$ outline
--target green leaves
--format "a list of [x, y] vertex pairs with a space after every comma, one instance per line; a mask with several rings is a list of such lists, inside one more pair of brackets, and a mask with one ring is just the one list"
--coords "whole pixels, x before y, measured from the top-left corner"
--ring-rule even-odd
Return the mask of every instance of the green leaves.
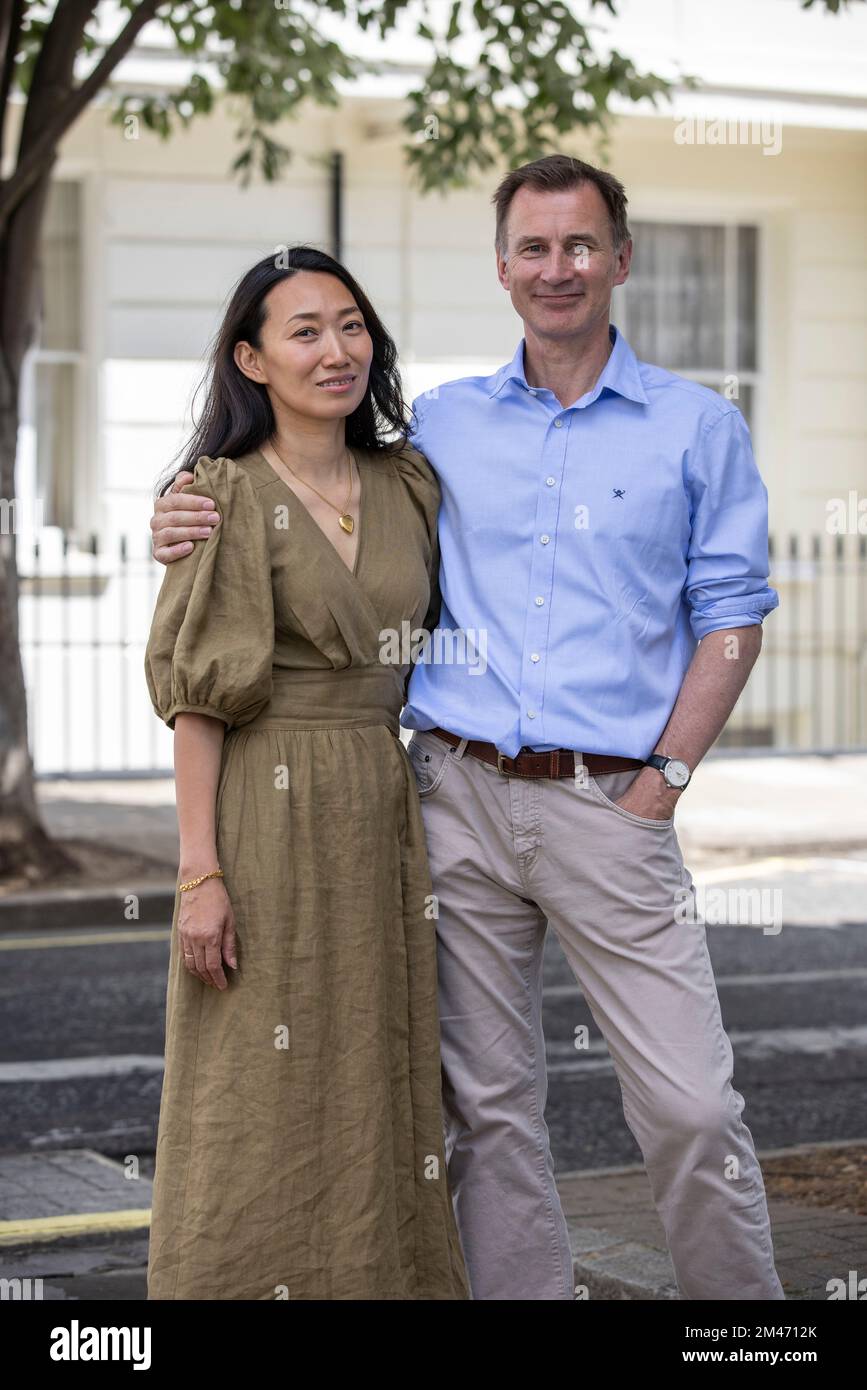
[[[841, 9], [845, 9], [849, 3], [864, 3], [864, 0], [821, 0], [825, 7], [830, 13], [837, 14]], [[801, 4], [802, 8], [807, 9], [812, 7], [814, 0], [801, 0]]]
[[182, 4], [168, 4], [156, 19], [171, 31], [175, 44], [186, 56], [199, 58], [197, 72], [178, 90], [159, 95], [119, 94], [112, 120], [122, 125], [132, 114], [165, 139], [178, 127], [211, 110], [220, 91], [240, 99], [245, 112], [237, 131], [239, 151], [231, 167], [246, 184], [257, 173], [267, 181], [277, 178], [291, 156], [291, 150], [268, 132], [306, 100], [335, 106], [338, 102], [337, 79], [353, 77], [362, 66], [318, 32], [309, 16], [319, 8], [346, 13], [343, 0], [302, 5], [265, 0], [257, 4], [187, 0]]
[[[431, 50], [430, 66], [409, 94], [405, 118], [406, 154], [416, 182], [424, 189], [464, 186], [496, 164], [523, 162], [555, 149], [574, 129], [594, 130], [603, 141], [612, 123], [611, 98], [657, 101], [667, 95], [670, 85], [656, 73], [640, 71], [627, 55], [604, 49], [604, 29], [594, 12], [616, 15], [616, 0], [455, 0], [446, 8], [429, 0], [165, 0], [152, 23], [169, 31], [175, 50], [195, 66], [174, 91], [113, 93], [116, 123], [137, 115], [145, 127], [164, 138], [211, 110], [221, 91], [240, 101], [243, 113], [237, 133], [240, 148], [232, 168], [246, 182], [257, 173], [267, 180], [277, 177], [291, 155], [273, 132], [306, 101], [337, 106], [339, 82], [382, 67], [381, 63], [359, 59], [325, 36], [328, 17], [335, 16], [360, 31], [388, 37], [402, 20]], [[47, 3], [27, 3], [17, 61], [17, 85], [27, 93], [36, 55], [58, 7]], [[89, 28], [81, 51], [97, 62], [105, 49]], [[848, 0], [819, 0], [830, 14], [844, 9]], [[119, 11], [134, 14], [139, 0], [119, 0]], [[815, 0], [798, 0], [802, 8], [810, 8]]]
[[[419, 86], [410, 94], [410, 110], [404, 122], [410, 138], [407, 155], [421, 188], [462, 186], [499, 162], [522, 163], [557, 148], [562, 136], [579, 127], [594, 128], [604, 137], [611, 120], [609, 102], [614, 93], [635, 101], [645, 98], [655, 101], [668, 91], [668, 83], [656, 74], [640, 72], [632, 61], [615, 51], [604, 57], [595, 52], [590, 30], [564, 1], [522, 0], [508, 5], [497, 0], [454, 0], [446, 32], [437, 44], [435, 60]], [[461, 34], [471, 38], [476, 52], [475, 62], [458, 64], [449, 51], [450, 47]], [[591, 11], [598, 3], [614, 14], [613, 0], [592, 0]]]

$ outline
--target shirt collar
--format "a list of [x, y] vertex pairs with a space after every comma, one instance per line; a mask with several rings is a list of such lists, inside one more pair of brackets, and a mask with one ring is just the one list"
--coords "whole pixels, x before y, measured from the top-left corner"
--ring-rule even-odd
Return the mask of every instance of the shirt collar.
[[[609, 337], [613, 347], [607, 362], [586, 404], [590, 404], [606, 388], [628, 399], [644, 404], [650, 403], [642, 384], [638, 361], [634, 352], [623, 335], [614, 325], [609, 324]], [[493, 397], [510, 381], [514, 381], [526, 391], [530, 391], [524, 372], [524, 338], [518, 345], [512, 360], [490, 378], [489, 396]]]

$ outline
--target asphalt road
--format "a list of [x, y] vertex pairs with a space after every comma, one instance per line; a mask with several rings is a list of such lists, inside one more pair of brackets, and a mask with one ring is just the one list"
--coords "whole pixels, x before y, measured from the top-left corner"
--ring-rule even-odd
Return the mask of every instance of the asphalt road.
[[[751, 869], [752, 879], [736, 866], [711, 871], [711, 883], [782, 890], [783, 930], [766, 934], [761, 927], [710, 925], [706, 929], [726, 1026], [735, 1051], [735, 1085], [746, 1098], [745, 1118], [759, 1149], [865, 1136], [867, 1123], [867, 859], [768, 861]], [[146, 1173], [154, 1145], [161, 1081], [168, 933], [156, 929], [66, 932], [50, 928], [38, 933], [0, 935], [0, 1082], [3, 1116], [2, 1150], [91, 1147], [116, 1158], [137, 1154]], [[619, 1086], [604, 1044], [553, 934], [549, 934], [545, 965], [545, 1029], [549, 1069], [548, 1122], [558, 1172], [640, 1161], [640, 1153], [623, 1119]], [[580, 1054], [574, 1047], [574, 1028], [587, 1023], [592, 1045]]]

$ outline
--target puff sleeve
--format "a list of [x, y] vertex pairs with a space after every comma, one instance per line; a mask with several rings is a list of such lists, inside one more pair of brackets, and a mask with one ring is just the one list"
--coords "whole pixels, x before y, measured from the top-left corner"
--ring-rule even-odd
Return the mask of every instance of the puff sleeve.
[[430, 591], [430, 597], [426, 614], [420, 626], [432, 633], [439, 619], [442, 602], [439, 578], [440, 564], [440, 553], [438, 537], [438, 516], [441, 500], [441, 490], [439, 482], [431, 466], [423, 455], [407, 444], [395, 458], [397, 468], [415, 505], [423, 517], [428, 534], [429, 550], [428, 568]]
[[188, 711], [223, 720], [228, 729], [251, 721], [271, 699], [274, 643], [274, 612], [267, 524], [248, 473], [231, 459], [200, 457], [194, 471], [194, 480], [182, 490], [214, 498], [221, 520], [206, 540], [196, 541], [192, 553], [168, 565], [157, 600], [145, 655], [145, 673], [152, 703], [157, 715], [173, 729], [176, 714]]

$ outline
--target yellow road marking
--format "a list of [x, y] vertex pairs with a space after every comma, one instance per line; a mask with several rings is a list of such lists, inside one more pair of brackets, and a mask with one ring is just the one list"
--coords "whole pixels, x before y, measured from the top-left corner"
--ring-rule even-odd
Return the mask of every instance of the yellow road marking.
[[848, 860], [819, 856], [794, 857], [775, 856], [704, 870], [696, 870], [693, 875], [694, 880], [708, 883], [743, 878], [751, 879], [765, 875], [775, 875], [786, 871], [795, 872], [850, 871], [856, 873], [867, 871], [867, 860]]
[[40, 936], [13, 938], [0, 938], [0, 950], [34, 949], [102, 944], [132, 943], [170, 939], [171, 933], [170, 929], [159, 929], [136, 931], [117, 931], [60, 936], [47, 938]]
[[0, 1246], [29, 1242], [33, 1243], [88, 1234], [149, 1228], [151, 1213], [150, 1209], [128, 1209], [116, 1211], [88, 1213], [9, 1221], [0, 1221]]

